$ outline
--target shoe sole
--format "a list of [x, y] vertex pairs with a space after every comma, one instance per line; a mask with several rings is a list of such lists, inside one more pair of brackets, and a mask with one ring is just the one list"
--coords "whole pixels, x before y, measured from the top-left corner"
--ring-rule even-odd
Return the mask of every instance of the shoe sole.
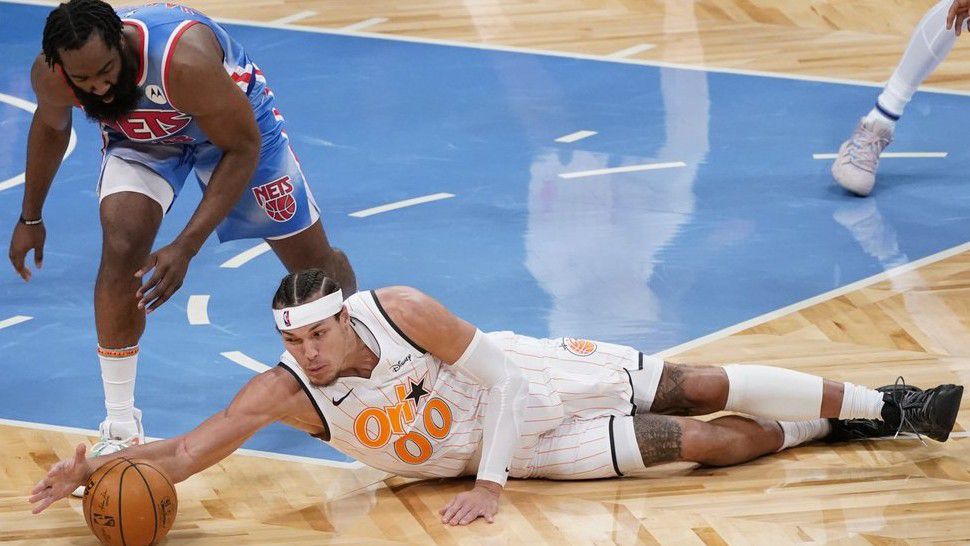
[[937, 434], [927, 435], [933, 439], [940, 442], [945, 442], [953, 428], [961, 405], [964, 386], [952, 385], [947, 385], [947, 387], [952, 387], [941, 394], [941, 398], [944, 398], [946, 402], [945, 406], [946, 412], [940, 422], [940, 430], [945, 431], [941, 434]]

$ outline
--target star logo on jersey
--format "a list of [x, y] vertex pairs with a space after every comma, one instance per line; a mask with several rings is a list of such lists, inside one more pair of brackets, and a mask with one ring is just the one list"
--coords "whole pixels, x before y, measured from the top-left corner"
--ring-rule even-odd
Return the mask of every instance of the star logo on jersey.
[[419, 404], [421, 398], [430, 394], [429, 392], [425, 390], [423, 386], [426, 379], [422, 378], [421, 381], [416, 384], [409, 379], [410, 387], [410, 392], [406, 394], [405, 399], [411, 399], [414, 403], [416, 408]]
[[135, 110], [131, 114], [108, 125], [126, 136], [130, 140], [138, 142], [148, 142], [170, 137], [183, 129], [192, 121], [192, 117], [184, 113], [171, 110]]

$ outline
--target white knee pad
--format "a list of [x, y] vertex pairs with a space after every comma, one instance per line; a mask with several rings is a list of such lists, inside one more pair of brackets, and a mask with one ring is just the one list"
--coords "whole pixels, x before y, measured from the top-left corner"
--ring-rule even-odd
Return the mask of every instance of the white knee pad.
[[773, 419], [792, 421], [815, 419], [820, 416], [823, 393], [823, 379], [817, 376], [778, 367], [755, 365], [725, 365], [724, 369], [729, 381], [729, 390], [725, 410]]

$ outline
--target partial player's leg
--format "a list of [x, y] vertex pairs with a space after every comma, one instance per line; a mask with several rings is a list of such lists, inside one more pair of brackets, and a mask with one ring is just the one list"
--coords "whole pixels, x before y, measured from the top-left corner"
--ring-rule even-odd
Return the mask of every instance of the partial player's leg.
[[946, 15], [953, 0], [941, 0], [927, 12], [912, 33], [911, 39], [900, 61], [872, 110], [862, 119], [849, 140], [844, 142], [832, 167], [832, 175], [838, 183], [853, 193], [863, 196], [868, 195], [873, 188], [880, 154], [892, 140], [895, 124], [920, 85], [953, 48], [956, 40], [955, 31], [946, 29]]
[[923, 434], [940, 441], [945, 441], [955, 421], [963, 390], [962, 386], [942, 385], [924, 392], [918, 389], [885, 387], [879, 389], [828, 380], [816, 376], [782, 368], [756, 365], [729, 365], [721, 367], [676, 365], [665, 363], [656, 390], [637, 393], [637, 381], [633, 380], [634, 398], [650, 402], [638, 405], [658, 414], [699, 415], [724, 410], [778, 420], [803, 421], [824, 418], [844, 420], [879, 420], [884, 424], [880, 429]]
[[95, 287], [95, 316], [107, 416], [101, 427], [102, 438], [126, 441], [142, 441], [144, 434], [134, 408], [134, 390], [138, 353], [138, 343], [145, 327], [145, 312], [137, 307], [136, 293], [141, 282], [133, 275], [144, 263], [151, 249], [162, 218], [162, 210], [157, 202], [138, 192], [121, 192], [106, 196], [101, 202], [100, 210], [103, 235], [102, 256]]
[[[262, 238], [267, 242], [289, 272], [295, 272], [310, 268], [319, 268], [340, 284], [345, 296], [356, 292], [357, 286], [355, 274], [346, 255], [342, 251], [331, 246], [323, 227], [320, 211], [296, 157], [285, 140], [272, 134], [280, 128], [273, 126], [269, 134], [265, 133], [259, 163], [249, 187], [227, 217], [216, 229], [220, 241], [247, 238]], [[204, 190], [221, 156], [221, 151], [210, 145], [196, 147], [196, 171]]]
[[322, 221], [318, 219], [312, 226], [296, 234], [280, 239], [266, 239], [268, 243], [289, 272], [294, 272], [311, 268], [321, 269], [339, 283], [345, 296], [349, 295], [357, 291], [356, 276], [350, 263], [344, 252], [331, 246], [322, 225]]

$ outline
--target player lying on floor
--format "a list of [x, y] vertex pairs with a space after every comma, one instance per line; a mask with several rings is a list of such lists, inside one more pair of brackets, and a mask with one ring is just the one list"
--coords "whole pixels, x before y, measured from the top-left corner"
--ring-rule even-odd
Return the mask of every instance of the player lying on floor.
[[[392, 287], [352, 295], [345, 300], [336, 282], [315, 269], [285, 276], [274, 297], [273, 312], [286, 349], [278, 366], [251, 379], [226, 408], [184, 435], [131, 448], [88, 460], [80, 444], [73, 459], [57, 462], [29, 497], [37, 514], [87, 481], [92, 472], [111, 459], [125, 457], [151, 460], [177, 483], [227, 457], [260, 429], [278, 420], [304, 431], [368, 465], [403, 476], [425, 478], [477, 475], [474, 489], [459, 494], [440, 511], [442, 522], [465, 525], [480, 517], [493, 522], [506, 478], [584, 479], [635, 475], [654, 464], [686, 460], [716, 466], [738, 464], [816, 439], [843, 440], [893, 435], [904, 430], [945, 442], [954, 424], [964, 387], [946, 384], [924, 391], [904, 384], [874, 389], [780, 368], [754, 365], [699, 366], [669, 364], [629, 347], [577, 339], [537, 339], [506, 332], [483, 333], [416, 288]], [[681, 416], [708, 414], [723, 410], [747, 414], [720, 417], [708, 422]]]

